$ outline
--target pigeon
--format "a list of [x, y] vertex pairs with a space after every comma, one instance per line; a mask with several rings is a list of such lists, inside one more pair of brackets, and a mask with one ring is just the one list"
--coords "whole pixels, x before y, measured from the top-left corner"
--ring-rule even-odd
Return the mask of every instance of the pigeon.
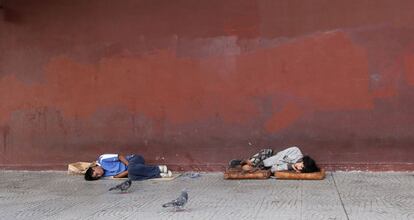
[[165, 208], [168, 207], [174, 207], [175, 210], [183, 210], [183, 208], [187, 202], [188, 200], [188, 194], [186, 190], [183, 190], [181, 193], [181, 194], [177, 199], [173, 200], [170, 202], [164, 204], [161, 206]]
[[116, 190], [121, 190], [119, 191], [124, 192], [129, 189], [132, 183], [130, 179], [129, 179], [124, 182], [116, 186], [109, 189], [109, 191]]

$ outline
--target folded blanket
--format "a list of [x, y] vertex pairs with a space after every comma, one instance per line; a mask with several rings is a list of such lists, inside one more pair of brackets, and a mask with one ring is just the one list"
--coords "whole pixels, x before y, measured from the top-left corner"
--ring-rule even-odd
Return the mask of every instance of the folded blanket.
[[283, 179], [302, 180], [321, 180], [325, 178], [325, 172], [322, 168], [320, 172], [306, 173], [299, 173], [292, 171], [281, 171], [275, 172], [274, 177], [275, 175], [276, 179]]
[[224, 178], [227, 179], [265, 179], [269, 178], [271, 174], [270, 170], [259, 170], [251, 172], [246, 172], [241, 170], [235, 169], [228, 169], [224, 174]]
[[[242, 170], [240, 166], [236, 168], [229, 168], [224, 174], [224, 178], [227, 179], [265, 179], [269, 178], [272, 174], [271, 174], [270, 170], [259, 170], [247, 172]], [[304, 180], [321, 180], [325, 178], [325, 172], [322, 168], [320, 172], [306, 173], [299, 173], [292, 171], [281, 171], [275, 172], [274, 177], [277, 179], [281, 179]]]

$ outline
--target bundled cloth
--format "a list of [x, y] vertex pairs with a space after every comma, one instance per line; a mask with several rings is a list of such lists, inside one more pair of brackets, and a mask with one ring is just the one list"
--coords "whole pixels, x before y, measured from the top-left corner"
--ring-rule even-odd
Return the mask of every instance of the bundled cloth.
[[88, 168], [96, 165], [96, 164], [95, 160], [94, 162], [77, 162], [68, 164], [68, 174], [73, 175], [81, 175], [85, 174]]

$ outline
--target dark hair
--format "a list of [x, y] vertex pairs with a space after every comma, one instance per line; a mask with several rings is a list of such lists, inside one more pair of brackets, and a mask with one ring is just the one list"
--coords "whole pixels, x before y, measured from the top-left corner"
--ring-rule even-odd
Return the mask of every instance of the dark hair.
[[317, 165], [315, 161], [309, 156], [304, 156], [302, 159], [304, 166], [302, 170], [300, 171], [303, 173], [319, 172], [320, 170], [320, 169]]
[[93, 171], [94, 173], [93, 167], [89, 167], [85, 173], [85, 180], [90, 181], [97, 180], [100, 178], [98, 177], [93, 177]]

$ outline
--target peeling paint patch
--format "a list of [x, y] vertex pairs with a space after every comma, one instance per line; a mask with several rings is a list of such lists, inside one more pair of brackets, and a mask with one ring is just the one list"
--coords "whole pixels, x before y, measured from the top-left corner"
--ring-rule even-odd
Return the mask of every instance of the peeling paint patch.
[[199, 58], [204, 58], [216, 56], [235, 56], [241, 54], [240, 48], [237, 43], [239, 39], [235, 36], [223, 36], [221, 37], [208, 38], [194, 39], [185, 39], [179, 38], [178, 41], [176, 51], [177, 57], [186, 57], [194, 59]]

